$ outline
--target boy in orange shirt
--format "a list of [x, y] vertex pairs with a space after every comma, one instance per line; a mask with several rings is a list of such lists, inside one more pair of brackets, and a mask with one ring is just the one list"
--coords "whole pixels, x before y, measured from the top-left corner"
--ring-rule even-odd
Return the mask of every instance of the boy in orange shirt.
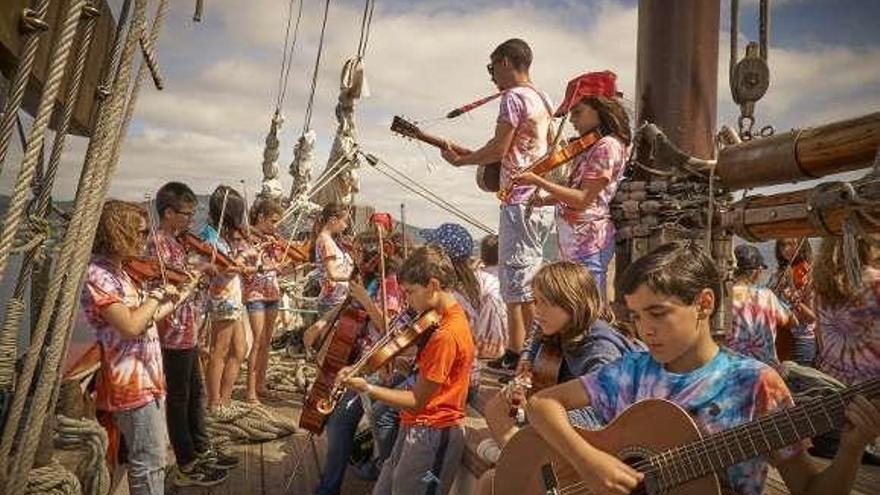
[[355, 377], [344, 380], [347, 386], [376, 400], [401, 408], [401, 428], [390, 457], [384, 464], [379, 478], [372, 491], [373, 495], [382, 495], [396, 493], [432, 493], [440, 495], [448, 493], [454, 480], [464, 448], [464, 429], [462, 424], [471, 368], [475, 352], [473, 340], [466, 315], [448, 288], [456, 278], [451, 261], [441, 249], [435, 246], [427, 246], [417, 249], [404, 263], [398, 276], [409, 305], [418, 312], [433, 310], [441, 316], [439, 326], [420, 344], [416, 360], [416, 382], [411, 390], [392, 389], [368, 384], [363, 378]]

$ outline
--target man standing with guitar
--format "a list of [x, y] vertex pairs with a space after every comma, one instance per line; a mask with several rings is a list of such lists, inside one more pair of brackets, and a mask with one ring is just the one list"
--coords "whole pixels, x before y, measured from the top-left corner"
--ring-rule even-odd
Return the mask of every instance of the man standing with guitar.
[[[527, 43], [519, 39], [508, 39], [492, 52], [487, 68], [493, 81], [502, 92], [499, 114], [494, 137], [478, 150], [470, 151], [449, 142], [441, 155], [453, 166], [479, 165], [501, 161], [500, 185], [503, 190], [509, 187], [512, 177], [547, 153], [552, 110], [548, 96], [534, 87], [528, 74], [533, 55]], [[513, 185], [501, 206], [499, 222], [499, 256], [503, 262], [499, 270], [502, 297], [507, 305], [509, 341], [507, 350], [501, 358], [489, 363], [490, 367], [511, 371], [516, 367], [526, 334], [534, 315], [534, 304], [529, 282], [542, 261], [543, 246], [551, 225], [553, 212], [547, 207], [529, 208], [529, 200], [535, 192], [535, 186]]]

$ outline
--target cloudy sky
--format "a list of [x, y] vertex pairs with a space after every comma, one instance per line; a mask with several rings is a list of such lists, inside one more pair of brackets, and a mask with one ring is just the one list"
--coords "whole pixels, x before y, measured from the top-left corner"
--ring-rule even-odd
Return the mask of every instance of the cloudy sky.
[[[636, 0], [377, 0], [366, 62], [371, 97], [361, 100], [358, 113], [362, 149], [379, 155], [458, 206], [493, 227], [497, 225], [496, 200], [475, 187], [472, 169], [456, 170], [445, 164], [435, 150], [393, 136], [387, 129], [394, 114], [430, 123], [430, 130], [472, 147], [483, 143], [492, 132], [496, 110], [492, 104], [454, 121], [433, 121], [455, 106], [494, 92], [485, 70], [489, 51], [502, 40], [520, 36], [531, 43], [535, 56], [533, 80], [557, 102], [569, 77], [585, 71], [607, 69], [617, 72], [622, 90], [632, 99], [635, 81], [637, 6]], [[208, 192], [221, 182], [240, 187], [242, 179], [250, 196], [260, 188], [262, 143], [274, 108], [289, 0], [208, 0], [203, 23], [192, 23], [192, 1], [174, 1], [158, 51], [167, 86], [161, 93], [150, 87], [144, 90], [110, 195], [126, 199], [139, 199], [168, 180], [186, 180], [199, 194]], [[880, 109], [880, 32], [876, 28], [880, 6], [875, 0], [778, 0], [773, 2], [770, 61], [772, 82], [768, 94], [756, 107], [757, 124], [773, 124], [779, 131], [859, 115]], [[318, 170], [323, 169], [335, 128], [333, 113], [342, 63], [356, 53], [363, 0], [334, 0], [331, 7], [312, 123], [318, 135]], [[294, 55], [288, 93], [283, 110], [286, 120], [281, 136], [281, 166], [285, 172], [304, 121], [304, 112], [324, 1], [304, 0], [301, 31]], [[450, 218], [449, 214], [405, 191], [370, 169], [362, 169], [360, 202], [397, 214], [401, 203], [406, 203], [409, 222], [430, 227]], [[727, 80], [729, 2], [723, 0], [719, 76], [719, 123], [733, 123], [738, 112], [731, 102]], [[55, 190], [57, 199], [71, 199], [82, 159], [83, 140], [74, 140]], [[757, 0], [741, 2], [740, 47], [757, 36]], [[0, 180], [0, 191], [8, 191], [18, 165], [6, 167]], [[291, 178], [284, 172], [284, 187], [289, 188]]]

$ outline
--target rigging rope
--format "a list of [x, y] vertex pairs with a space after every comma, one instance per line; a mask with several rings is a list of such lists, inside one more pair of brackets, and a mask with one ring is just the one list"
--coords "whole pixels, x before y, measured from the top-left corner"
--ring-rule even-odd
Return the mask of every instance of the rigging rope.
[[375, 5], [375, 0], [365, 0], [364, 12], [362, 18], [361, 29], [357, 54], [357, 58], [364, 58], [368, 44], [371, 27], [372, 18]]
[[293, 55], [297, 40], [301, 21], [304, 0], [300, 0], [292, 40], [290, 43], [290, 29], [293, 11], [293, 4], [295, 0], [290, 0], [289, 4], [281, 66], [279, 76], [278, 87], [278, 91], [276, 103], [276, 111], [280, 112], [286, 96], [290, 71], [292, 66]]
[[25, 9], [23, 24], [27, 29], [22, 41], [22, 49], [17, 69], [12, 81], [0, 121], [0, 174], [1, 176], [13, 129], [13, 126], [23, 99], [27, 83], [30, 77], [39, 45], [40, 34], [49, 29], [44, 20], [49, 6], [49, 0], [39, 0], [33, 8]]
[[[33, 332], [33, 339], [25, 360], [24, 368], [18, 379], [18, 390], [28, 390], [33, 384], [35, 391], [28, 410], [37, 416], [30, 415], [20, 425], [26, 394], [16, 394], [0, 447], [0, 465], [9, 465], [12, 442], [19, 430], [23, 432], [13, 464], [7, 474], [6, 485], [7, 493], [19, 495], [26, 477], [27, 466], [32, 465], [37, 436], [46, 413], [52, 410], [51, 394], [57, 387], [57, 375], [63, 353], [67, 347], [73, 322], [73, 312], [94, 236], [102, 201], [106, 192], [107, 184], [116, 165], [116, 151], [121, 140], [120, 134], [131, 75], [131, 69], [137, 43], [145, 29], [147, 0], [135, 0], [134, 15], [121, 54], [113, 89], [108, 98], [100, 102], [97, 122], [86, 156], [69, 227], [64, 239], [46, 296]], [[150, 37], [153, 47], [167, 7], [167, 0], [161, 0]], [[53, 319], [60, 323], [49, 346], [43, 349], [48, 328]], [[35, 384], [31, 383], [41, 351], [45, 351], [43, 371], [38, 377]], [[137, 80], [141, 83], [148, 69], [142, 63]], [[130, 99], [134, 99], [138, 93], [133, 90]], [[56, 307], [59, 295], [64, 295]]]
[[[497, 234], [494, 230], [482, 222], [441, 197], [423, 185], [412, 179], [385, 161], [371, 154], [364, 154], [360, 152], [363, 155], [376, 171], [384, 175], [405, 189], [419, 196], [467, 223], [489, 234]], [[377, 165], [381, 165], [393, 171], [393, 173], [381, 169]], [[395, 177], [394, 173], [403, 178]]]
[[323, 50], [326, 28], [331, 0], [326, 0], [317, 54], [311, 82], [310, 95], [307, 103], [303, 129], [302, 132], [303, 136], [310, 128], [310, 125], [313, 109], [315, 95], [317, 86], [317, 82]]

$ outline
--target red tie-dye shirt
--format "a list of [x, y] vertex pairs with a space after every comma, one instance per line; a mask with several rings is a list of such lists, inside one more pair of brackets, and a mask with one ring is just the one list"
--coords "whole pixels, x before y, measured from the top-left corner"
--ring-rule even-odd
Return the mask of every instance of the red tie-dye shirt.
[[126, 274], [117, 270], [105, 257], [95, 257], [87, 268], [86, 277], [81, 296], [81, 303], [86, 319], [95, 331], [102, 353], [97, 389], [96, 407], [100, 410], [115, 412], [135, 409], [165, 396], [165, 380], [159, 336], [154, 324], [136, 338], [127, 338], [105, 321], [101, 313], [106, 308], [118, 302], [132, 310], [143, 304], [143, 297], [135, 282]]

